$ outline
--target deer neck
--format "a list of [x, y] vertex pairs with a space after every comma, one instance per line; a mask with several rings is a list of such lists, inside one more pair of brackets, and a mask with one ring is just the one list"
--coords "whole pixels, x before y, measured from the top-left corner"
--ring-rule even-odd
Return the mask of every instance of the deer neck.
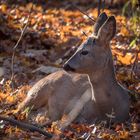
[[114, 86], [117, 82], [116, 81], [114, 69], [112, 57], [109, 57], [109, 61], [108, 59], [107, 62], [103, 68], [97, 71], [92, 72], [94, 73], [89, 74], [89, 77], [91, 81], [92, 85], [95, 90], [99, 88], [100, 89], [102, 89], [102, 91], [106, 91], [108, 88], [108, 90]]

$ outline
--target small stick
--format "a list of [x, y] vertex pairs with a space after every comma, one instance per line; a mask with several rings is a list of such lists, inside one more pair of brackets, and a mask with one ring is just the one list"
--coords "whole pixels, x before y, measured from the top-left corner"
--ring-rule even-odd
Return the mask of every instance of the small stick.
[[[27, 28], [30, 16], [31, 15], [28, 15], [26, 24], [25, 25], [23, 29], [21, 29], [21, 34], [18, 40], [13, 49], [13, 52], [11, 66], [11, 74], [12, 72], [11, 76], [12, 90], [14, 88], [13, 84], [14, 86], [13, 82], [14, 78], [14, 61], [16, 50], [25, 32]], [[33, 3], [32, 6], [29, 12], [30, 14], [31, 12], [31, 11], [33, 8]]]
[[77, 9], [83, 14], [87, 16], [94, 24], [95, 22], [95, 20], [89, 16], [86, 12], [83, 11], [75, 5], [71, 3], [72, 6]]
[[[21, 29], [21, 34], [18, 40], [13, 49], [13, 52], [11, 66], [11, 71], [12, 75], [11, 76], [11, 81], [13, 86], [13, 84], [14, 74], [14, 62], [16, 50], [25, 32], [27, 28], [29, 19], [29, 16], [28, 16], [26, 25], [25, 25], [23, 29]], [[12, 89], [14, 87], [12, 86]]]
[[42, 134], [47, 137], [50, 138], [52, 137], [52, 134], [49, 133], [33, 125], [25, 123], [19, 121], [8, 117], [0, 116], [0, 120], [3, 120], [9, 122], [9, 124], [14, 125], [12, 126], [16, 126], [20, 128], [29, 130], [33, 132], [36, 131], [40, 133], [41, 134]]
[[131, 80], [133, 77], [133, 71], [136, 65], [136, 63], [138, 59], [138, 55], [140, 52], [140, 48], [139, 50], [136, 54], [135, 60], [132, 66], [131, 75]]
[[87, 37], [89, 36], [83, 31], [82, 30], [82, 34], [86, 36]]

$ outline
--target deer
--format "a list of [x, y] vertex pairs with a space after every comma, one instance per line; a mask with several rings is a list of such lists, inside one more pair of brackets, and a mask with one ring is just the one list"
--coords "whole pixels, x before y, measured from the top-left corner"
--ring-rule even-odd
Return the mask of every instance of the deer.
[[92, 35], [87, 38], [78, 48], [76, 52], [67, 60], [63, 66], [63, 70], [58, 71], [47, 76], [36, 83], [29, 91], [26, 98], [23, 102], [19, 104], [18, 109], [19, 111], [23, 111], [26, 107], [32, 107], [32, 110], [36, 111], [42, 108], [46, 109], [48, 118], [52, 121], [60, 120], [65, 116], [67, 116], [64, 122], [59, 123], [60, 128], [62, 129], [69, 125], [73, 121], [81, 122], [94, 123], [97, 121], [109, 121], [110, 119], [109, 115], [113, 113], [111, 120], [115, 123], [128, 121], [129, 117], [129, 107], [130, 105], [128, 91], [122, 86], [117, 82], [115, 75], [112, 54], [110, 46], [110, 42], [115, 35], [116, 31], [116, 21], [114, 16], [109, 16], [109, 18], [105, 12], [99, 15], [94, 25], [93, 31]]

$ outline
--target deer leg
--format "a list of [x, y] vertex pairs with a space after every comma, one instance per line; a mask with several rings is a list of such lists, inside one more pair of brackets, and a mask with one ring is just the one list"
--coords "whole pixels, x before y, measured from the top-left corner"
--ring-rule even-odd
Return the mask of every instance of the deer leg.
[[50, 97], [49, 101], [48, 102], [48, 116], [51, 121], [55, 121], [60, 119], [61, 118], [61, 114], [63, 113], [60, 109], [60, 108], [59, 104], [55, 104], [57, 103], [57, 100], [55, 96], [53, 97], [54, 96]]
[[65, 119], [63, 121], [63, 117], [62, 116], [62, 121], [59, 121], [58, 126], [58, 127], [60, 130], [64, 130], [71, 122], [73, 122], [80, 113], [85, 104], [90, 100], [92, 95], [91, 92], [91, 88], [87, 89], [78, 100], [76, 104], [73, 109], [69, 112]]

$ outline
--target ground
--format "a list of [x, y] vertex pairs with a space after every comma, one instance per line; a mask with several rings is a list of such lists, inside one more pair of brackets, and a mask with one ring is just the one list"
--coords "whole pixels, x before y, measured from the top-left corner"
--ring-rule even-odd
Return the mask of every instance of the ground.
[[[88, 36], [92, 34], [93, 26], [98, 14], [97, 3], [91, 1], [91, 0], [73, 2], [76, 6], [75, 8], [69, 1], [57, 1], [53, 0], [44, 2], [43, 0], [39, 2], [34, 2], [34, 3], [26, 1], [23, 2], [19, 0], [18, 2], [1, 1], [0, 4], [0, 114], [4, 116], [9, 116], [19, 120], [24, 121], [27, 115], [25, 112], [21, 114], [15, 115], [15, 111], [19, 103], [26, 97], [26, 93], [34, 83], [43, 77], [62, 67], [62, 65], [73, 53], [76, 49]], [[140, 56], [139, 49], [140, 40], [135, 41], [136, 35], [134, 31], [131, 27], [131, 20], [129, 16], [122, 16], [122, 5], [117, 4], [111, 7], [106, 3], [104, 11], [109, 15], [114, 15], [117, 22], [117, 32], [115, 37], [111, 42], [111, 47], [113, 55], [116, 77], [118, 81], [125, 87], [131, 91], [131, 108], [130, 113], [131, 119], [131, 123], [111, 125], [105, 128], [103, 122], [98, 125], [77, 124], [73, 124], [64, 131], [66, 132], [61, 132], [55, 129], [53, 125], [48, 127], [43, 127], [42, 129], [51, 133], [61, 135], [62, 139], [111, 139], [115, 140], [122, 139], [140, 139], [140, 120], [139, 116], [140, 110], [139, 111], [140, 104], [139, 100], [140, 86]], [[2, 121], [0, 123], [0, 137], [5, 140], [22, 138], [25, 139], [46, 139], [46, 137], [36, 132], [25, 131]], [[90, 19], [80, 11], [87, 13], [92, 19]], [[140, 32], [138, 25], [137, 27], [137, 32]], [[13, 49], [16, 45], [17, 42], [17, 47]]]

